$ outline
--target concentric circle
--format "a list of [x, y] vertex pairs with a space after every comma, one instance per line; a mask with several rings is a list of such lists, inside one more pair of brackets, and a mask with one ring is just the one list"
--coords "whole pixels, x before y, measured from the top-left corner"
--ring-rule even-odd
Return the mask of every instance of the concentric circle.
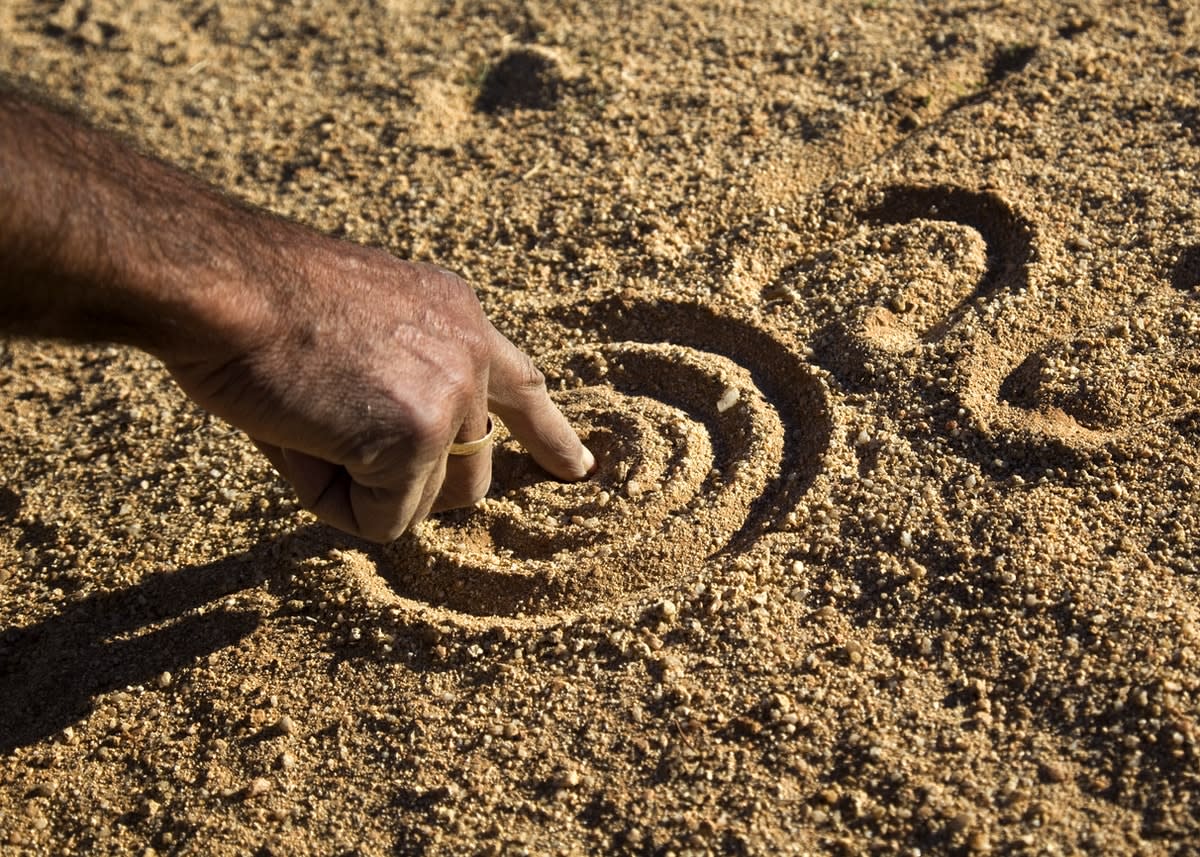
[[[493, 493], [475, 508], [436, 517], [387, 550], [393, 567], [383, 570], [398, 595], [459, 613], [524, 619], [588, 611], [653, 589], [688, 582], [723, 555], [744, 551], [783, 520], [815, 478], [830, 435], [831, 419], [823, 381], [776, 338], [757, 326], [683, 305], [645, 307], [631, 323], [630, 314], [609, 306], [601, 331], [638, 338], [587, 343], [539, 358], [557, 402], [598, 459], [597, 473], [585, 483], [562, 483], [547, 477], [505, 431], [497, 431]], [[671, 323], [658, 327], [651, 322], [666, 313]], [[656, 333], [669, 335], [677, 341], [649, 341]]]

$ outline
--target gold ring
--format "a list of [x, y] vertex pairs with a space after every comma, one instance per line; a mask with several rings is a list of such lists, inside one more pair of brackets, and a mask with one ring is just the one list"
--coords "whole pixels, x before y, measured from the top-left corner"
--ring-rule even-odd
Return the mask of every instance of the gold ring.
[[487, 421], [487, 429], [485, 435], [478, 439], [467, 442], [454, 442], [449, 446], [447, 451], [449, 455], [460, 456], [472, 456], [484, 450], [491, 443], [495, 428], [490, 414]]

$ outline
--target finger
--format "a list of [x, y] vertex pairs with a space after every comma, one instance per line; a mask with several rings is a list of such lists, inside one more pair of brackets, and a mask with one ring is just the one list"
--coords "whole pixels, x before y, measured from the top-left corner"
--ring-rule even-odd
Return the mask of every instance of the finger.
[[417, 451], [406, 444], [381, 457], [371, 465], [358, 469], [351, 466], [346, 470], [351, 479], [348, 491], [348, 500], [352, 514], [363, 537], [379, 542], [387, 542], [399, 537], [403, 532], [426, 518], [430, 513], [446, 479], [446, 441], [436, 441]]
[[561, 412], [549, 397], [542, 374], [527, 356], [493, 328], [493, 345], [489, 379], [489, 396], [491, 409], [500, 417], [514, 436], [543, 468], [559, 478], [572, 481], [586, 478], [594, 469], [595, 461]]
[[[492, 466], [492, 450], [490, 444], [475, 454], [465, 455], [447, 454], [445, 461], [445, 477], [432, 508], [434, 512], [471, 506], [486, 495], [491, 482]], [[456, 442], [465, 443], [477, 440], [486, 435], [489, 429], [487, 390], [487, 377], [485, 372], [477, 388], [477, 394], [470, 410], [460, 426], [455, 438]]]
[[281, 448], [283, 466], [281, 471], [292, 485], [300, 504], [323, 521], [343, 530], [358, 534], [358, 524], [349, 504], [348, 493], [351, 480], [344, 468], [324, 460], [293, 449]]
[[429, 477], [425, 482], [417, 505], [410, 521], [409, 526], [415, 525], [426, 519], [433, 510], [435, 503], [445, 481], [446, 456], [442, 455], [435, 463], [431, 469]]
[[442, 465], [436, 463], [424, 478], [410, 484], [402, 491], [370, 486], [349, 477], [347, 498], [359, 535], [372, 541], [385, 543], [393, 540], [427, 517], [443, 479], [444, 474]]
[[[325, 522], [345, 531], [358, 535], [357, 527], [351, 524], [355, 516], [347, 509], [344, 514], [333, 509], [338, 492], [337, 481], [343, 470], [321, 460], [305, 454], [251, 438], [251, 440], [295, 491], [300, 504]], [[296, 462], [301, 462], [301, 466], [297, 469]]]
[[395, 483], [404, 487], [398, 490], [387, 487], [366, 485], [356, 479], [346, 468], [286, 447], [282, 452], [289, 479], [302, 505], [326, 523], [366, 539], [383, 543], [399, 537], [414, 521], [425, 514], [421, 509], [426, 493], [436, 496], [436, 485], [430, 489], [427, 484], [438, 469], [435, 462], [400, 475]]

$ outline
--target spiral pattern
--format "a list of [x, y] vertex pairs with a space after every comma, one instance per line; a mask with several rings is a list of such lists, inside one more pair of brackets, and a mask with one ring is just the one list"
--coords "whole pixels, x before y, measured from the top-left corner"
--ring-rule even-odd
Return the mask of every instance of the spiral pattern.
[[467, 614], [527, 618], [585, 611], [655, 588], [688, 581], [721, 555], [746, 550], [795, 506], [816, 477], [829, 442], [831, 419], [823, 382], [775, 336], [756, 324], [685, 304], [615, 304], [590, 308], [588, 322], [613, 339], [584, 344], [540, 358], [558, 403], [596, 456], [600, 467], [590, 481], [568, 484], [551, 480], [501, 431], [494, 456], [494, 484], [503, 488], [475, 508], [433, 519], [391, 550], [391, 580], [399, 595]]

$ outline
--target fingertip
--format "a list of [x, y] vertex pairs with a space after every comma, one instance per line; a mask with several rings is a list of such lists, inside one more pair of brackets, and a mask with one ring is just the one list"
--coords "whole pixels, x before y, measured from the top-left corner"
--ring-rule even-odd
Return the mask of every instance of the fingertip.
[[564, 454], [545, 447], [540, 448], [527, 443], [526, 445], [536, 461], [546, 470], [559, 479], [572, 482], [584, 480], [592, 476], [598, 466], [595, 458], [589, 449], [576, 439], [575, 444], [579, 452], [572, 454]]

